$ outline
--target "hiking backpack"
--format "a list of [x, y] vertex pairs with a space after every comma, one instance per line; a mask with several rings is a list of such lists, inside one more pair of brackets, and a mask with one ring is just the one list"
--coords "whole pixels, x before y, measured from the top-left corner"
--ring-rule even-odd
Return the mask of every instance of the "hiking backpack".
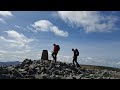
[[60, 50], [60, 46], [58, 44], [57, 46], [58, 52]]
[[79, 56], [79, 52], [77, 48], [76, 51], [77, 54], [75, 55]]

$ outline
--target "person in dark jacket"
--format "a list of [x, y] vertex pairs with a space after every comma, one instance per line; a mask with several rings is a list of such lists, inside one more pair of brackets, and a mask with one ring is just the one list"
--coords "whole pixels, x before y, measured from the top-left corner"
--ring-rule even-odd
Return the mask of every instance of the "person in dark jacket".
[[[74, 53], [73, 58], [73, 63], [74, 67], [76, 62], [77, 67], [80, 67], [79, 63], [77, 61], [77, 57], [79, 56], [79, 52], [78, 49], [72, 49], [73, 53]], [[74, 62], [75, 62], [75, 63], [74, 64]]]
[[54, 44], [53, 43], [54, 48], [52, 54], [52, 56], [56, 63], [57, 57], [57, 55], [59, 50], [58, 49], [58, 45]]

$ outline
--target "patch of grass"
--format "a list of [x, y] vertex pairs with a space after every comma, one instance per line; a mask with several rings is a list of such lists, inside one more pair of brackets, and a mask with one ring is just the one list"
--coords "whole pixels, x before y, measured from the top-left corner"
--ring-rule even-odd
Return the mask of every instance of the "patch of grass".
[[95, 69], [106, 70], [104, 69], [109, 70], [120, 72], [120, 68], [109, 67], [105, 66], [101, 66], [89, 65], [81, 65], [82, 68], [91, 69]]

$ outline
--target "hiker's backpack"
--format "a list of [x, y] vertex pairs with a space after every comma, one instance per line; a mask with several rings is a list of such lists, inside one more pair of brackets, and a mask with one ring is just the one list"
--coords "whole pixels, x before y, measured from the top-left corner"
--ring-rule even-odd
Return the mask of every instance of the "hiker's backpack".
[[79, 56], [79, 52], [77, 48], [76, 51], [76, 55]]
[[58, 44], [57, 46], [58, 52], [60, 50], [60, 46]]

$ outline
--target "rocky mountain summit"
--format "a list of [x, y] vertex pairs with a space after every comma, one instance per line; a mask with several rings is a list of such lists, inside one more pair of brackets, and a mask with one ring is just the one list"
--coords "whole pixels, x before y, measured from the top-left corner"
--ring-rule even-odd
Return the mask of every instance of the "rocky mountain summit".
[[66, 63], [57, 61], [56, 63], [52, 60], [37, 60], [25, 59], [24, 61], [19, 64], [15, 66], [6, 66], [2, 67], [1, 65], [0, 70], [0, 79], [120, 79], [120, 71], [104, 69], [94, 68], [89, 68], [81, 65], [81, 67], [77, 67], [72, 65], [72, 63]]

